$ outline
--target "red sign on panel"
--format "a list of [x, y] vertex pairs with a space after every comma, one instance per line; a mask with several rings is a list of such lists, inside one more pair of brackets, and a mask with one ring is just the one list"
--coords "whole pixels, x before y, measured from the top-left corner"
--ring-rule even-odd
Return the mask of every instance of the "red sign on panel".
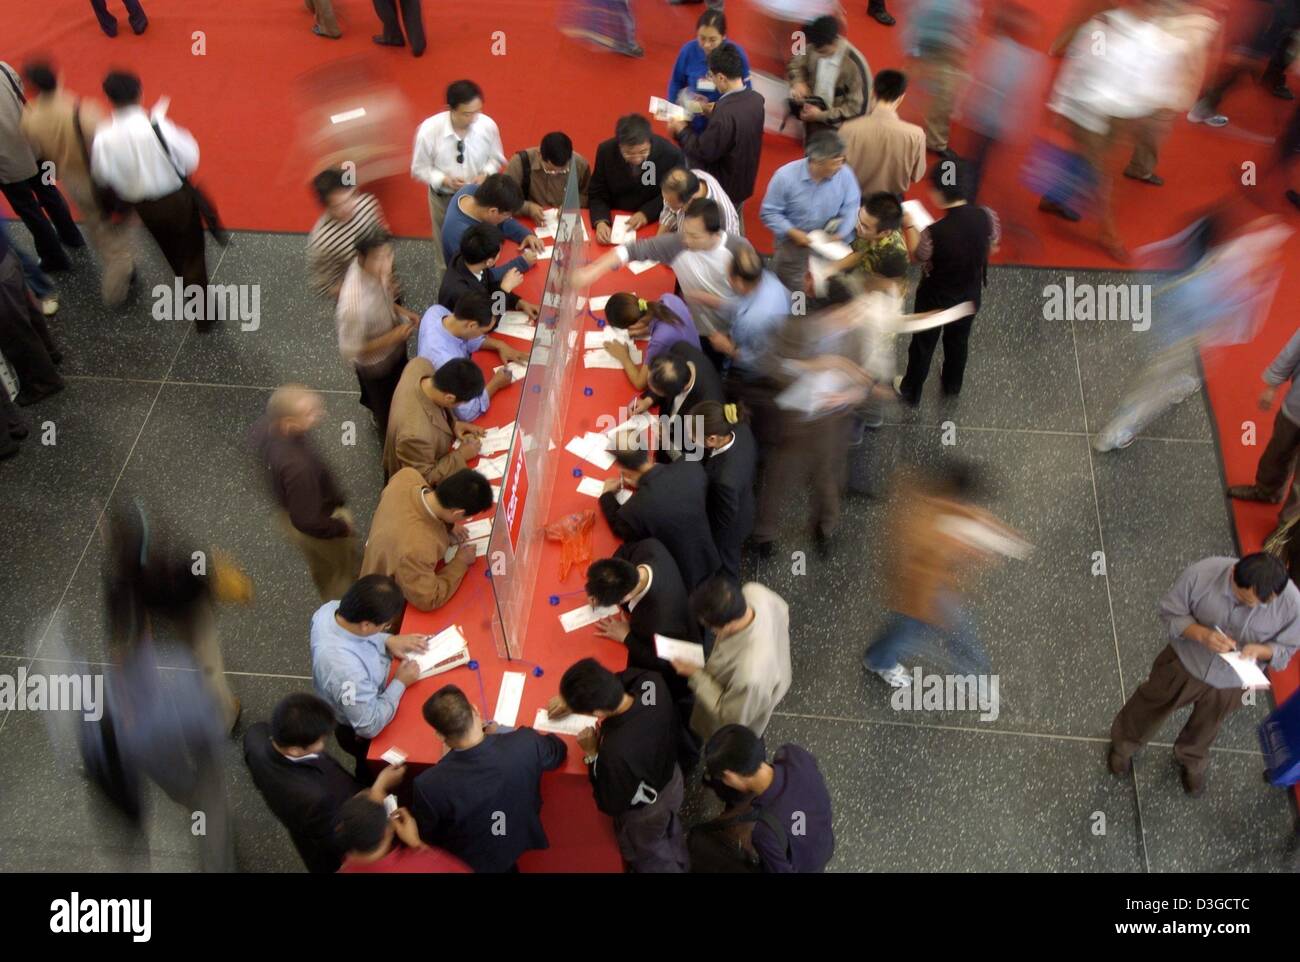
[[505, 509], [505, 520], [507, 524], [513, 554], [518, 552], [518, 539], [528, 492], [528, 478], [521, 435], [516, 444], [503, 481], [501, 496]]

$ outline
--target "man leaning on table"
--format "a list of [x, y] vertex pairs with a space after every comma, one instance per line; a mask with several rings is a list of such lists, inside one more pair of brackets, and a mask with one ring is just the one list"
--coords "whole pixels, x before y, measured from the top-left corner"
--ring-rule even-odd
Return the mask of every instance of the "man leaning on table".
[[1190, 704], [1193, 711], [1175, 741], [1173, 750], [1185, 792], [1194, 797], [1203, 794], [1209, 751], [1225, 718], [1243, 705], [1243, 681], [1224, 655], [1236, 654], [1245, 659], [1269, 663], [1274, 670], [1285, 668], [1300, 642], [1300, 590], [1289, 579], [1284, 565], [1272, 555], [1260, 552], [1238, 559], [1213, 556], [1194, 563], [1182, 572], [1160, 603], [1160, 614], [1170, 640], [1154, 662], [1148, 677], [1130, 697], [1112, 723], [1108, 763], [1113, 774], [1128, 773], [1133, 755], [1153, 736], [1171, 713]]
[[415, 358], [407, 366], [395, 392], [383, 452], [383, 465], [386, 477], [390, 478], [403, 468], [415, 468], [429, 486], [435, 486], [445, 478], [467, 467], [468, 462], [478, 457], [483, 429], [456, 419], [453, 412], [457, 405], [481, 396], [485, 385], [482, 371], [471, 359], [457, 358], [447, 361], [436, 370], [426, 358]]
[[[339, 601], [329, 601], [314, 612], [310, 639], [313, 681], [318, 695], [332, 708], [337, 724], [335, 733], [340, 745], [354, 757], [356, 778], [367, 785], [374, 781], [366, 761], [370, 741], [392, 720], [405, 688], [419, 678], [419, 666], [403, 657], [428, 647], [423, 636], [393, 634], [405, 608], [401, 590], [390, 576], [374, 574], [360, 578]], [[403, 659], [391, 681], [389, 675], [394, 657]]]
[[465, 468], [439, 481], [436, 489], [429, 487], [419, 472], [412, 468], [402, 468], [393, 475], [381, 495], [372, 523], [361, 568], [363, 574], [383, 574], [394, 578], [407, 602], [426, 612], [444, 605], [457, 590], [477, 554], [473, 544], [462, 544], [448, 562], [443, 562], [450, 546], [465, 541], [464, 521], [489, 509], [493, 502], [492, 490], [485, 476]]

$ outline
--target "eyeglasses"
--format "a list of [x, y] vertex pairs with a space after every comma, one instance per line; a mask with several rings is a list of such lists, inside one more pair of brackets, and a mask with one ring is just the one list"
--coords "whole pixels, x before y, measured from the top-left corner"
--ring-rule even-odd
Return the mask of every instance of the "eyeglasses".
[[464, 164], [465, 142], [466, 141], [458, 139], [457, 142], [457, 164]]

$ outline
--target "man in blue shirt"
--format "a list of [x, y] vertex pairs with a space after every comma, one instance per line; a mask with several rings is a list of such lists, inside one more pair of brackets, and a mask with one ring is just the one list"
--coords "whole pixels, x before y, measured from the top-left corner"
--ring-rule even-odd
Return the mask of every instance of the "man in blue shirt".
[[497, 265], [491, 269], [491, 276], [499, 282], [510, 268], [514, 267], [522, 273], [528, 271], [544, 248], [543, 242], [515, 219], [514, 215], [523, 207], [524, 200], [520, 187], [505, 174], [491, 174], [480, 184], [469, 183], [455, 193], [448, 204], [441, 235], [446, 263], [450, 264], [459, 250], [462, 235], [474, 224], [484, 223], [499, 227], [503, 234], [523, 247], [522, 255], [503, 265]]
[[806, 159], [783, 165], [772, 177], [760, 209], [760, 217], [776, 239], [776, 248], [771, 267], [783, 284], [791, 291], [803, 292], [810, 250], [810, 231], [827, 230], [846, 244], [852, 238], [861, 197], [857, 180], [846, 164], [844, 146], [838, 134], [823, 130], [809, 138], [805, 147]]
[[[423, 635], [392, 635], [406, 607], [401, 590], [391, 577], [374, 574], [359, 579], [339, 600], [325, 603], [313, 614], [310, 638], [313, 680], [317, 693], [332, 707], [337, 723], [336, 738], [356, 759], [356, 777], [368, 785], [372, 780], [366, 761], [370, 741], [392, 720], [405, 687], [419, 679], [419, 666], [404, 656], [426, 650], [427, 642]], [[388, 678], [393, 658], [403, 659], [390, 683]]]
[[494, 394], [511, 384], [513, 379], [508, 365], [512, 362], [527, 364], [528, 354], [507, 344], [503, 341], [489, 336], [497, 321], [492, 312], [490, 299], [486, 293], [479, 291], [462, 294], [453, 312], [438, 304], [430, 307], [421, 320], [417, 344], [417, 355], [431, 362], [435, 372], [448, 361], [457, 358], [472, 358], [473, 353], [483, 348], [495, 350], [505, 365], [489, 379], [481, 396], [456, 406], [453, 410], [456, 419], [472, 422], [486, 411]]

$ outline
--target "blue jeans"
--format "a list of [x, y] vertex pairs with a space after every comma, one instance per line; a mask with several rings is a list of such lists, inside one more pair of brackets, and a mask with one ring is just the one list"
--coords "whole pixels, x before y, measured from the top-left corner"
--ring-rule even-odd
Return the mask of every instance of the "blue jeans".
[[39, 299], [44, 300], [54, 289], [53, 281], [41, 270], [38, 262], [20, 248], [13, 244], [4, 221], [0, 220], [0, 234], [4, 235], [6, 245], [13, 249], [19, 260], [28, 286]]
[[979, 643], [970, 620], [962, 609], [955, 604], [948, 607], [947, 618], [952, 627], [945, 629], [893, 611], [884, 630], [863, 654], [863, 666], [873, 671], [884, 671], [900, 664], [904, 657], [927, 652], [949, 660], [954, 668], [986, 673], [990, 666], [987, 656]]

